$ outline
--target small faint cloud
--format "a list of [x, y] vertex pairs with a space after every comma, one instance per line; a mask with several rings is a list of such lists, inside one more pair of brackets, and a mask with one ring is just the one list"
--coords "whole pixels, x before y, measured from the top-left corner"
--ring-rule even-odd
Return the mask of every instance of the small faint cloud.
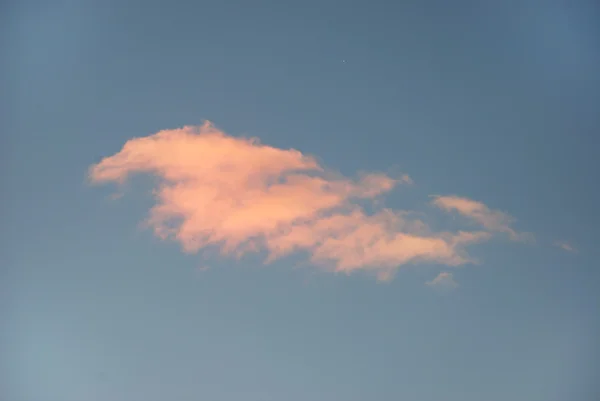
[[578, 253], [578, 250], [571, 244], [565, 241], [555, 241], [553, 245], [565, 251], [572, 253]]
[[439, 208], [447, 212], [454, 211], [474, 221], [482, 226], [487, 230], [494, 232], [502, 232], [507, 234], [511, 240], [515, 241], [528, 242], [534, 241], [534, 236], [530, 233], [521, 233], [514, 230], [511, 226], [516, 220], [508, 214], [498, 210], [491, 209], [483, 203], [463, 197], [459, 197], [454, 195], [448, 196], [434, 196], [433, 204]]
[[406, 184], [410, 184], [408, 185], [414, 184], [414, 182], [412, 178], [407, 174], [403, 174], [400, 178], [400, 182], [401, 181]]
[[426, 282], [426, 285], [438, 288], [447, 289], [453, 289], [458, 287], [458, 283], [454, 279], [452, 273], [448, 272], [440, 272], [434, 279], [430, 281]]
[[376, 277], [379, 282], [389, 282], [393, 279], [395, 274], [395, 270], [393, 269], [387, 269], [383, 270], [383, 269], [378, 272]]
[[124, 196], [123, 192], [115, 192], [109, 196], [109, 199], [114, 201], [115, 200], [119, 199]]
[[201, 264], [195, 267], [194, 273], [199, 276], [202, 275], [212, 268], [209, 265], [205, 264]]

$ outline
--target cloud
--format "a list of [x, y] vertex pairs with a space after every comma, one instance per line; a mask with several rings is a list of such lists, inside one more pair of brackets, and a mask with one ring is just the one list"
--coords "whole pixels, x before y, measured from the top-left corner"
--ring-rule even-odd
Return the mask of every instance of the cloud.
[[[368, 270], [384, 280], [390, 278], [398, 266], [410, 263], [434, 263], [452, 266], [475, 262], [464, 249], [469, 245], [488, 240], [491, 236], [487, 231], [464, 232], [435, 232], [409, 212], [377, 208], [370, 215], [360, 203], [375, 200], [399, 185], [413, 183], [408, 175], [391, 176], [380, 173], [365, 173], [353, 179], [341, 176], [324, 167], [314, 158], [292, 149], [281, 149], [261, 144], [257, 138], [230, 137], [207, 121], [201, 126], [187, 126], [180, 129], [164, 130], [152, 135], [128, 140], [119, 152], [90, 167], [89, 178], [92, 183], [123, 183], [134, 174], [149, 174], [158, 178], [154, 193], [156, 201], [144, 223], [161, 239], [178, 241], [185, 252], [194, 253], [208, 247], [217, 248], [223, 256], [240, 257], [249, 252], [265, 252], [267, 264], [296, 252], [304, 253], [312, 264], [328, 270], [348, 273], [358, 270]], [[455, 202], [455, 206], [484, 222], [484, 227], [504, 230], [516, 235], [498, 215], [483, 206], [465, 208], [468, 203]], [[448, 199], [466, 200], [462, 198], [440, 198], [435, 200], [443, 206]]]
[[511, 240], [525, 242], [533, 241], [535, 237], [530, 233], [519, 233], [509, 226], [516, 221], [514, 218], [506, 213], [488, 208], [485, 204], [467, 198], [451, 195], [449, 196], [434, 196], [433, 204], [439, 208], [448, 212], [455, 211], [481, 225], [487, 230], [494, 232], [499, 232], [506, 233]]
[[579, 252], [578, 251], [573, 245], [565, 241], [555, 241], [554, 244], [555, 246], [564, 250], [568, 252], [575, 253]]
[[426, 283], [426, 285], [441, 288], [448, 289], [452, 289], [458, 287], [457, 283], [454, 279], [452, 273], [448, 272], [441, 272], [432, 280]]

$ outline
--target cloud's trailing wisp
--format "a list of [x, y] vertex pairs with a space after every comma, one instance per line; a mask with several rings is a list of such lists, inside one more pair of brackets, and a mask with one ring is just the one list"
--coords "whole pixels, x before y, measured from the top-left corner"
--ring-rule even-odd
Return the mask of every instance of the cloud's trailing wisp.
[[578, 252], [576, 248], [571, 244], [565, 241], [555, 241], [553, 245], [565, 251], [573, 253], [577, 253]]
[[[364, 174], [355, 179], [343, 177], [328, 170], [311, 157], [291, 149], [280, 149], [261, 144], [258, 140], [228, 136], [207, 121], [203, 126], [160, 131], [154, 135], [129, 140], [118, 153], [90, 167], [89, 176], [92, 183], [124, 182], [133, 174], [150, 174], [159, 178], [155, 194], [157, 203], [150, 211], [146, 222], [160, 238], [177, 240], [186, 252], [196, 252], [208, 246], [218, 247], [222, 254], [239, 256], [248, 252], [267, 251], [267, 263], [295, 252], [305, 252], [312, 264], [336, 271], [350, 272], [360, 269], [371, 270], [381, 278], [389, 277], [398, 266], [409, 263], [426, 262], [454, 266], [472, 262], [464, 246], [490, 239], [490, 233], [486, 231], [433, 232], [421, 221], [410, 218], [407, 212], [384, 209], [369, 214], [359, 203], [381, 196], [398, 185], [413, 182], [407, 175], [395, 177], [380, 173]], [[480, 211], [476, 213], [487, 230], [511, 230]]]
[[435, 196], [433, 202], [434, 205], [445, 211], [455, 211], [481, 225], [488, 231], [506, 233], [511, 240], [524, 242], [533, 241], [535, 237], [530, 233], [519, 233], [509, 226], [516, 221], [513, 217], [503, 212], [496, 210], [492, 210], [483, 203], [462, 197], [452, 195], [450, 196]]
[[449, 272], [440, 272], [435, 278], [430, 281], [426, 283], [426, 285], [446, 289], [452, 289], [457, 287], [458, 285], [454, 279], [453, 274]]

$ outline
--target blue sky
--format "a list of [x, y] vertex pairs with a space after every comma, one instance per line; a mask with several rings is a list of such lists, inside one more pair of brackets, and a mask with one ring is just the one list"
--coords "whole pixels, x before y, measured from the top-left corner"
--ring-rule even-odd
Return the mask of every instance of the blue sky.
[[[600, 313], [597, 231], [599, 226], [598, 145], [600, 90], [600, 8], [591, 1], [523, 1], [517, 6], [499, 2], [437, 1], [373, 2], [178, 1], [83, 1], [7, 2], [0, 18], [2, 101], [0, 303], [0, 399], [25, 401], [302, 400], [590, 401], [598, 398]], [[396, 187], [381, 198], [387, 209], [416, 211], [434, 231], [486, 230], [464, 215], [434, 207], [430, 195], [458, 195], [515, 217], [510, 229], [534, 234], [535, 242], [512, 241], [503, 232], [467, 249], [481, 263], [452, 266], [432, 261], [401, 264], [391, 280], [382, 282], [359, 268], [349, 274], [333, 273], [295, 253], [265, 266], [261, 253], [219, 257], [212, 249], [185, 254], [179, 241], [163, 240], [140, 226], [155, 203], [156, 178], [144, 173], [129, 181], [115, 200], [116, 185], [89, 186], [87, 169], [119, 153], [127, 141], [186, 126], [199, 126], [207, 119], [232, 138], [253, 137], [279, 150], [296, 149], [343, 177], [353, 178], [362, 172], [407, 173], [415, 183]], [[450, 273], [456, 285], [441, 288], [434, 282], [439, 273]], [[558, 240], [574, 248], [572, 252], [555, 245]]]

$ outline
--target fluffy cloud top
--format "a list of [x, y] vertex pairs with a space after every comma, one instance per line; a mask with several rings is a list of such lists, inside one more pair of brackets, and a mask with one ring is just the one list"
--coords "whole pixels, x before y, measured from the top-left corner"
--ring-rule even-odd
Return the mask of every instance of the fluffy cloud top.
[[[313, 264], [337, 271], [350, 272], [361, 268], [372, 271], [382, 278], [389, 277], [396, 267], [407, 263], [426, 262], [455, 266], [472, 261], [464, 246], [489, 239], [488, 231], [462, 232], [432, 232], [423, 222], [410, 218], [407, 212], [382, 209], [370, 214], [359, 204], [359, 200], [371, 200], [388, 192], [398, 185], [413, 182], [407, 175], [395, 177], [379, 173], [364, 174], [354, 179], [338, 176], [321, 165], [312, 157], [292, 149], [280, 149], [261, 144], [257, 139], [231, 137], [206, 121], [202, 126], [160, 131], [156, 135], [128, 140], [119, 152], [90, 167], [89, 176], [93, 183], [124, 182], [133, 174], [150, 174], [159, 178], [155, 192], [156, 204], [150, 211], [146, 223], [160, 238], [177, 240], [186, 252], [196, 252], [208, 246], [218, 247], [222, 254], [240, 256], [247, 252], [267, 251], [267, 263], [295, 252], [305, 252]], [[511, 237], [519, 235], [509, 228], [506, 215], [491, 211], [483, 204], [456, 197], [438, 197], [434, 202], [445, 210], [454, 209], [480, 222], [489, 231], [506, 231]]]

